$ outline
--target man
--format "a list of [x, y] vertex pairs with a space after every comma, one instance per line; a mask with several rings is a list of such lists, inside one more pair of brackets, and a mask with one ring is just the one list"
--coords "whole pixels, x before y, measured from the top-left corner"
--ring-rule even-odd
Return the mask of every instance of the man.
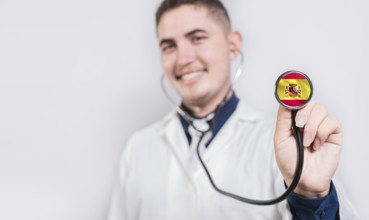
[[[254, 199], [269, 199], [280, 195], [292, 181], [296, 162], [296, 144], [291, 128], [291, 112], [283, 107], [279, 108], [275, 131], [273, 125], [245, 103], [239, 101], [231, 89], [230, 68], [231, 61], [238, 56], [242, 43], [241, 33], [232, 30], [228, 15], [222, 4], [217, 0], [164, 0], [157, 12], [157, 36], [161, 51], [162, 65], [166, 76], [182, 98], [181, 108], [196, 119], [216, 117], [217, 122], [202, 145], [202, 155], [215, 181], [222, 189]], [[249, 205], [218, 194], [212, 187], [194, 152], [199, 137], [184, 116], [172, 111], [164, 119], [134, 134], [129, 140], [122, 157], [119, 182], [114, 193], [109, 218], [110, 220], [127, 219], [288, 219], [324, 219], [355, 218], [351, 208], [333, 184], [332, 178], [338, 165], [342, 142], [342, 131], [339, 121], [320, 105], [312, 101], [297, 113], [296, 123], [303, 131], [303, 142], [305, 147], [305, 156], [304, 169], [299, 183], [293, 194], [287, 200], [276, 205], [266, 206]], [[219, 114], [212, 114], [223, 100], [227, 101], [220, 107]]]

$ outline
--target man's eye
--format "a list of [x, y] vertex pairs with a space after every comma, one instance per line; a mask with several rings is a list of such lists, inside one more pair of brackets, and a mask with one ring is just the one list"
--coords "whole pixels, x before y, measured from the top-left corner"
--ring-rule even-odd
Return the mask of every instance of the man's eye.
[[195, 43], [199, 43], [203, 41], [203, 40], [207, 38], [204, 36], [194, 36], [192, 39], [193, 42]]
[[173, 43], [169, 43], [162, 46], [162, 52], [167, 52], [173, 49], [174, 47], [175, 49], [175, 45]]

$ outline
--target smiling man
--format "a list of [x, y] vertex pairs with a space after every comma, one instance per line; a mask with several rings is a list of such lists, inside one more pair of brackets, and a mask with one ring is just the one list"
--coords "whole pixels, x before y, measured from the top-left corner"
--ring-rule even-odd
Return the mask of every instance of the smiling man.
[[238, 56], [242, 45], [242, 37], [240, 33], [232, 30], [228, 14], [221, 2], [216, 0], [164, 0], [158, 9], [156, 16], [158, 41], [161, 51], [161, 59], [165, 75], [182, 98], [181, 108], [188, 116], [172, 111], [160, 121], [135, 133], [129, 140], [122, 156], [119, 181], [114, 193], [109, 216], [109, 220], [128, 219], [192, 219], [331, 219], [352, 219], [356, 218], [347, 201], [336, 188], [332, 181], [339, 160], [342, 143], [342, 131], [339, 121], [327, 112], [324, 107], [312, 101], [297, 113], [296, 122], [303, 132], [305, 149], [305, 160], [304, 169], [299, 183], [294, 193], [289, 196], [287, 200], [275, 205], [265, 206], [256, 206], [242, 203], [219, 194], [213, 189], [195, 154], [195, 147], [199, 140], [199, 133], [195, 131], [188, 119], [216, 122], [201, 144], [201, 153], [217, 184], [222, 188], [240, 195], [257, 199], [269, 199], [280, 195], [292, 181], [296, 162], [296, 144], [291, 128], [291, 112], [283, 107], [279, 108], [277, 121], [273, 122], [266, 119], [247, 104], [239, 100], [232, 89], [230, 74], [232, 60]]
[[228, 16], [224, 13], [219, 12], [215, 10], [209, 14], [207, 9], [198, 5], [188, 5], [183, 7], [179, 7], [174, 10], [164, 11], [157, 14], [163, 13], [157, 25], [157, 33], [162, 53], [162, 65], [167, 76], [182, 98], [185, 106], [191, 109], [194, 114], [200, 117], [204, 116], [214, 110], [221, 101], [229, 89], [230, 83], [230, 60], [236, 56], [240, 48], [242, 40], [241, 35], [237, 32], [231, 32], [229, 27]]

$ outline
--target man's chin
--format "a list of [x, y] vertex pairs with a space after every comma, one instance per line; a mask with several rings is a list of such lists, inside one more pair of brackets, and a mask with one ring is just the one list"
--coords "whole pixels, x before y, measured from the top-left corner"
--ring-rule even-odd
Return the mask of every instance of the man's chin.
[[195, 94], [197, 95], [192, 94], [191, 96], [182, 96], [182, 99], [185, 105], [192, 106], [201, 106], [205, 105], [206, 102], [207, 104], [207, 95], [205, 94]]

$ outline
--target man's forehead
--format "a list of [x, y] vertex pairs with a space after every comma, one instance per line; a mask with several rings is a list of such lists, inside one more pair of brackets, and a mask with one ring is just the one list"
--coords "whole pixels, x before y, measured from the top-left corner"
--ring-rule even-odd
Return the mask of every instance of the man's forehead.
[[165, 13], [162, 17], [158, 25], [157, 30], [159, 39], [162, 38], [172, 37], [179, 34], [180, 35], [185, 34], [196, 29], [205, 29], [215, 23], [213, 19], [208, 16], [208, 10], [204, 6], [188, 5], [183, 5], [179, 7], [171, 10]]

